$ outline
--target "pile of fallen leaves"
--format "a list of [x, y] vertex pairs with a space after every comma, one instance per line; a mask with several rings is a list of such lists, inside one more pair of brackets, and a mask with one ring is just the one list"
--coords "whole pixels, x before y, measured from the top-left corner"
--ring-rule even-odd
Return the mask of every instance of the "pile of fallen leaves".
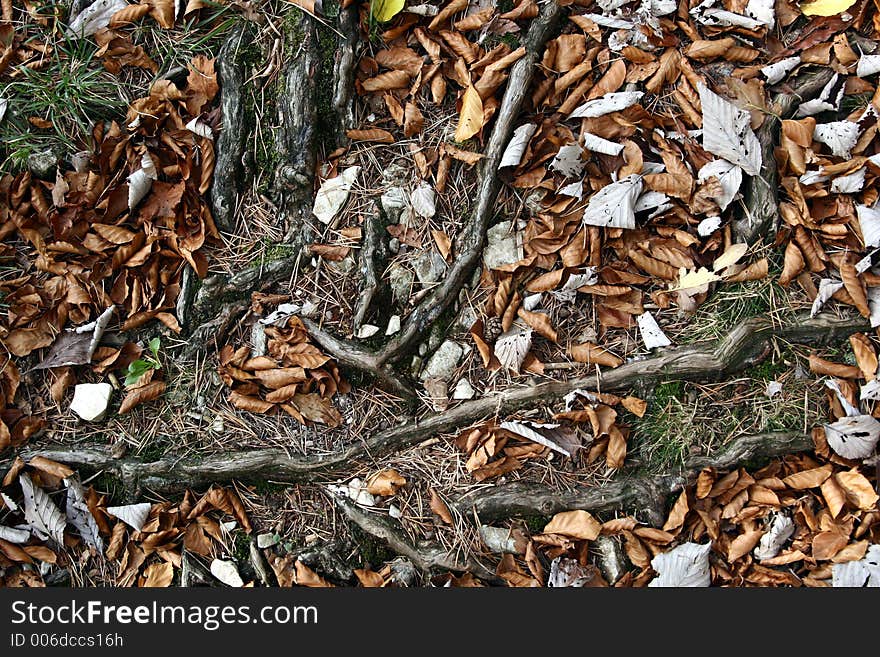
[[[565, 410], [554, 415], [551, 423], [511, 420], [502, 422], [488, 421], [462, 432], [455, 441], [456, 446], [469, 456], [464, 466], [477, 482], [503, 475], [521, 468], [526, 460], [532, 458], [546, 458], [553, 451], [571, 459], [580, 449], [587, 449], [586, 462], [592, 463], [604, 455], [607, 468], [622, 468], [626, 454], [629, 428], [617, 423], [619, 413], [612, 407], [620, 405], [640, 418], [648, 407], [645, 401], [632, 396], [624, 398], [611, 394], [578, 390], [566, 396]], [[579, 425], [586, 425], [592, 432], [585, 440]]]
[[80, 574], [84, 581], [95, 579], [110, 581], [117, 586], [167, 587], [171, 585], [182, 564], [183, 551], [211, 560], [212, 572], [222, 567], [223, 560], [216, 558], [225, 548], [229, 532], [237, 527], [251, 533], [251, 525], [240, 499], [234, 490], [215, 486], [198, 498], [188, 491], [178, 503], [164, 502], [108, 506], [108, 499], [91, 486], [85, 487], [75, 472], [66, 466], [41, 457], [33, 457], [26, 463], [18, 458], [3, 478], [0, 492], [0, 586], [44, 586], [44, 579], [61, 569]]
[[[265, 344], [261, 354], [252, 356], [252, 350], [245, 345], [237, 349], [227, 344], [220, 350], [218, 372], [224, 384], [230, 388], [229, 402], [237, 408], [254, 413], [271, 413], [282, 410], [302, 423], [315, 422], [335, 427], [342, 423], [342, 416], [329, 400], [336, 394], [349, 392], [350, 386], [341, 376], [334, 361], [311, 342], [308, 333], [299, 317], [284, 311], [283, 306], [275, 312], [257, 321], [264, 325]], [[265, 300], [258, 303], [260, 311]]]

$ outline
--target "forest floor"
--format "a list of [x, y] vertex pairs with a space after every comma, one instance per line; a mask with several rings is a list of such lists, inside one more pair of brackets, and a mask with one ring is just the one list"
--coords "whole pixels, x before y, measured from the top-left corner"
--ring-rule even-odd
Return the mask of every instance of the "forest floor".
[[[768, 1], [460, 0], [437, 4], [235, 0], [52, 2], [3, 0], [0, 24], [0, 450], [0, 585], [539, 586], [880, 586], [878, 482], [880, 273], [873, 261], [879, 244], [878, 8], [865, 0]], [[107, 411], [88, 421], [82, 403], [103, 382]]]

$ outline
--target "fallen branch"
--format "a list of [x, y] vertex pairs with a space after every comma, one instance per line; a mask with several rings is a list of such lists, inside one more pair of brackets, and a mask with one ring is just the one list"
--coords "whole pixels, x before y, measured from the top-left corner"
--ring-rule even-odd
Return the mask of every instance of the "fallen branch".
[[[373, 434], [341, 451], [326, 455], [292, 455], [281, 449], [258, 449], [234, 451], [198, 457], [167, 457], [150, 463], [134, 458], [115, 459], [108, 450], [80, 447], [21, 450], [24, 459], [39, 455], [64, 463], [84, 472], [101, 471], [121, 481], [128, 492], [147, 487], [160, 492], [173, 492], [236, 480], [247, 482], [266, 481], [306, 481], [325, 480], [333, 474], [344, 472], [354, 460], [369, 456], [373, 459], [407, 448], [438, 434], [459, 432], [465, 427], [486, 417], [505, 416], [520, 409], [550, 404], [576, 389], [614, 391], [671, 380], [717, 380], [748, 368], [762, 359], [770, 342], [775, 338], [801, 344], [826, 344], [870, 328], [864, 318], [837, 319], [820, 316], [779, 327], [763, 316], [745, 320], [717, 344], [704, 343], [668, 349], [655, 357], [630, 362], [617, 368], [593, 375], [523, 387], [463, 403], [456, 407]], [[0, 462], [0, 468], [9, 468], [7, 462]]]
[[483, 522], [518, 516], [549, 516], [561, 511], [578, 509], [594, 512], [606, 512], [625, 510], [638, 514], [645, 514], [652, 525], [661, 526], [665, 518], [665, 504], [668, 496], [693, 483], [701, 470], [712, 467], [720, 471], [729, 470], [755, 458], [768, 459], [809, 449], [814, 445], [809, 435], [789, 433], [769, 433], [739, 437], [709, 457], [695, 457], [688, 460], [679, 474], [618, 475], [615, 479], [602, 486], [576, 486], [563, 491], [552, 490], [545, 485], [531, 482], [520, 482], [483, 488], [464, 496], [454, 504], [464, 517], [474, 514]]

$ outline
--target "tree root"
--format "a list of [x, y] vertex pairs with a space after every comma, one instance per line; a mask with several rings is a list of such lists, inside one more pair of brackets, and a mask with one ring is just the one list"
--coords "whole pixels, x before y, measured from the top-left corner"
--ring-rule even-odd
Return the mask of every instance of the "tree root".
[[811, 436], [791, 433], [767, 433], [740, 437], [733, 440], [721, 450], [709, 457], [694, 457], [689, 459], [679, 474], [618, 475], [614, 480], [600, 487], [590, 486], [575, 486], [564, 491], [555, 491], [541, 484], [522, 482], [483, 488], [461, 498], [454, 505], [464, 517], [474, 514], [483, 522], [518, 516], [549, 516], [564, 510], [580, 509], [595, 512], [607, 512], [623, 510], [646, 515], [652, 525], [661, 526], [665, 518], [665, 503], [668, 496], [693, 483], [701, 470], [710, 467], [720, 470], [728, 470], [756, 458], [768, 459], [809, 449], [814, 445]]
[[[355, 460], [368, 456], [373, 459], [410, 447], [438, 434], [459, 432], [470, 424], [491, 416], [505, 416], [517, 410], [550, 403], [577, 389], [606, 391], [625, 390], [637, 385], [650, 385], [665, 380], [716, 380], [743, 370], [760, 361], [768, 344], [775, 338], [801, 344], [824, 344], [870, 328], [864, 318], [837, 319], [821, 316], [778, 327], [762, 316], [745, 320], [717, 344], [701, 344], [667, 349], [655, 357], [634, 361], [595, 375], [522, 387], [464, 403], [456, 407], [373, 434], [341, 451], [328, 455], [307, 456], [291, 455], [280, 449], [256, 449], [225, 452], [202, 457], [167, 457], [150, 463], [134, 458], [115, 459], [104, 449], [79, 447], [65, 448], [25, 449], [20, 454], [26, 459], [39, 455], [62, 462], [85, 472], [100, 471], [121, 481], [127, 491], [147, 488], [162, 492], [174, 492], [237, 480], [247, 482], [266, 481], [317, 481], [344, 472]], [[0, 467], [8, 467], [9, 461], [0, 463]]]
[[472, 557], [458, 556], [435, 543], [425, 542], [417, 546], [407, 535], [400, 523], [383, 513], [372, 513], [348, 499], [335, 495], [334, 501], [350, 522], [354, 524], [367, 534], [384, 542], [390, 550], [410, 560], [414, 566], [428, 576], [439, 571], [468, 572], [493, 583], [501, 583], [494, 572]]
[[816, 95], [832, 77], [833, 73], [830, 69], [824, 68], [818, 71], [809, 73], [801, 78], [791, 92], [776, 94], [763, 123], [757, 132], [762, 154], [762, 165], [760, 175], [749, 178], [745, 184], [744, 195], [744, 216], [733, 221], [733, 231], [736, 241], [752, 244], [763, 238], [779, 219], [778, 192], [778, 174], [775, 156], [775, 149], [778, 144], [782, 120], [790, 118], [801, 101]]
[[436, 321], [457, 298], [462, 287], [472, 276], [479, 264], [489, 223], [494, 215], [496, 198], [501, 184], [498, 174], [498, 165], [512, 133], [514, 124], [526, 95], [538, 60], [562, 12], [557, 2], [553, 0], [544, 6], [539, 16], [532, 22], [525, 40], [525, 55], [513, 65], [488, 143], [478, 176], [476, 205], [458, 240], [456, 258], [440, 285], [424, 298], [405, 320], [400, 332], [378, 351], [368, 352], [354, 342], [332, 336], [313, 322], [306, 323], [308, 330], [325, 351], [340, 362], [376, 377], [381, 382], [381, 373], [386, 365], [393, 363], [408, 355]]

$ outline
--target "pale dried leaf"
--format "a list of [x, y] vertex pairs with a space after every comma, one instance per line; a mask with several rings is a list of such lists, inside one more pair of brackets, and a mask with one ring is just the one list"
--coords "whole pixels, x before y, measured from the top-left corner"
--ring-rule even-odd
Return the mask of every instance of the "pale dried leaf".
[[106, 512], [111, 515], [121, 520], [127, 525], [136, 531], [141, 531], [149, 515], [151, 508], [151, 503], [137, 503], [135, 504], [107, 507]]
[[690, 542], [681, 545], [667, 552], [656, 555], [651, 561], [651, 568], [659, 575], [649, 583], [648, 587], [709, 587], [711, 580], [709, 562], [710, 542], [703, 545]]
[[18, 478], [24, 495], [23, 502], [25, 520], [34, 532], [43, 540], [50, 538], [61, 546], [64, 542], [63, 536], [66, 523], [65, 516], [54, 503], [46, 492], [34, 484], [27, 473], [21, 473]]
[[700, 83], [698, 87], [703, 114], [703, 148], [708, 151], [742, 168], [745, 173], [754, 176], [759, 174], [762, 163], [762, 155], [760, 143], [750, 126], [751, 116], [749, 112], [740, 109], [731, 102], [719, 96]]

